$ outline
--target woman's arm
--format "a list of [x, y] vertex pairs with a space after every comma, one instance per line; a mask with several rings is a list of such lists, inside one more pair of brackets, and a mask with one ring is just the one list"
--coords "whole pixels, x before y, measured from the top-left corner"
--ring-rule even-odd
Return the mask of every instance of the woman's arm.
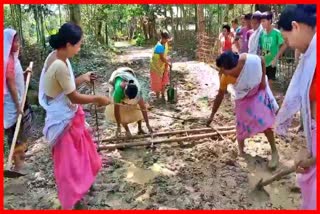
[[160, 54], [160, 57], [161, 61], [165, 63], [166, 64], [170, 65], [170, 64], [167, 59], [168, 58], [164, 57], [164, 54]]
[[78, 93], [75, 89], [74, 91], [69, 94], [67, 94], [67, 96], [72, 103], [75, 104], [87, 104], [91, 103], [102, 106], [107, 105], [111, 103], [111, 101], [108, 97], [104, 96], [92, 95], [87, 95]]
[[18, 112], [18, 113], [22, 113], [23, 112], [21, 107], [20, 106], [19, 100], [18, 97], [18, 93], [15, 82], [15, 77], [10, 75], [7, 75], [6, 80], [7, 86], [10, 93], [12, 97], [15, 104], [16, 108]]

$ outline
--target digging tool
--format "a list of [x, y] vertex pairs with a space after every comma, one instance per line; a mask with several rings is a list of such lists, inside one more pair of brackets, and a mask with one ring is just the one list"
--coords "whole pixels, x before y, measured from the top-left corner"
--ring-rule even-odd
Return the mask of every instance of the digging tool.
[[[96, 125], [96, 129], [98, 141], [96, 142], [97, 146], [98, 153], [100, 150], [99, 151], [100, 138], [99, 129], [98, 118], [97, 107], [98, 106], [94, 105], [95, 115]], [[95, 82], [93, 81], [91, 81], [92, 85], [92, 89], [93, 95], [97, 94], [95, 92]]]
[[173, 73], [172, 72], [172, 65], [170, 65], [170, 74], [169, 72], [170, 78], [170, 85], [167, 91], [167, 93], [168, 101], [173, 104], [176, 103], [177, 103], [177, 90], [174, 86], [172, 80]]
[[[6, 168], [4, 171], [4, 177], [12, 178], [16, 178], [27, 175], [16, 171], [11, 170], [12, 166], [12, 160], [15, 147], [18, 136], [23, 115], [21, 114], [18, 115], [18, 116], [14, 134], [12, 143], [8, 159], [8, 163]], [[31, 76], [31, 72], [30, 71], [27, 75], [26, 82], [25, 92], [23, 96], [21, 104], [21, 108], [24, 109], [25, 104], [29, 85]], [[33, 62], [30, 62], [30, 63], [28, 68], [32, 71], [33, 66]]]
[[262, 180], [264, 179], [260, 179], [260, 181], [256, 184], [254, 189], [253, 192], [260, 191], [266, 191], [262, 188], [265, 186], [270, 184], [275, 181], [279, 180], [285, 176], [286, 176], [296, 171], [296, 168], [293, 164], [293, 166], [287, 169], [284, 169], [278, 173], [274, 175], [270, 178], [264, 181]]

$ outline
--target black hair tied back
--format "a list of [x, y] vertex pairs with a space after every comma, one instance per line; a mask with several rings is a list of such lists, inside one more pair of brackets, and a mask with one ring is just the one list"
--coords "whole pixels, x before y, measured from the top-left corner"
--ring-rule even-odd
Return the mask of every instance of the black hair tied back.
[[73, 23], [69, 22], [64, 24], [60, 27], [60, 28], [58, 33], [50, 36], [49, 42], [50, 46], [54, 49], [58, 49], [61, 48], [66, 47], [67, 43], [69, 43], [72, 45], [74, 45], [78, 43], [81, 39], [83, 34], [81, 27]]
[[220, 68], [223, 68], [228, 70], [232, 69], [237, 66], [239, 58], [239, 55], [234, 53], [231, 51], [227, 51], [223, 53], [216, 59], [216, 66]]

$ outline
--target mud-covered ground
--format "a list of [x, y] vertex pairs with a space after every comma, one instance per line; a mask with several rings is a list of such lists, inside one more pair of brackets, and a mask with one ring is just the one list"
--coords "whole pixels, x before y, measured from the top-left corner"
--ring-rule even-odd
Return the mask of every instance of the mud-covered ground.
[[[246, 157], [237, 157], [237, 143], [232, 141], [230, 136], [224, 139], [213, 139], [209, 138], [196, 141], [156, 145], [155, 150], [145, 147], [100, 152], [103, 162], [103, 166], [95, 182], [94, 189], [87, 194], [85, 199], [90, 209], [263, 209], [298, 209], [300, 202], [300, 194], [295, 182], [295, 174], [290, 175], [279, 181], [273, 183], [265, 188], [269, 196], [264, 192], [252, 192], [256, 183], [262, 178], [269, 178], [274, 172], [267, 170], [267, 163], [270, 156], [270, 147], [263, 135], [259, 135], [246, 141]], [[211, 110], [209, 103], [215, 95], [218, 88], [218, 75], [216, 71], [202, 63], [190, 61], [175, 55], [173, 67], [173, 79], [177, 82], [178, 104], [161, 104], [154, 102], [154, 94], [145, 93], [149, 104], [153, 107], [149, 113], [150, 123], [155, 132], [204, 127]], [[16, 179], [5, 179], [4, 188], [4, 205], [6, 209], [60, 209], [54, 178], [52, 166], [51, 153], [45, 141], [41, 138], [32, 143], [29, 149], [27, 161], [29, 172], [27, 176]], [[112, 62], [106, 62], [108, 67], [98, 67], [101, 77], [97, 86], [97, 93], [106, 94], [108, 89], [106, 83], [112, 71], [119, 66], [129, 66], [135, 69], [138, 74], [144, 88], [148, 89], [150, 48], [123, 47], [124, 52]], [[304, 141], [302, 133], [291, 132], [285, 140], [276, 139], [280, 157], [279, 169], [293, 164], [293, 159], [298, 150], [304, 147]], [[233, 107], [230, 95], [226, 95], [213, 123], [215, 127], [224, 126], [233, 126], [235, 122]], [[104, 118], [102, 109], [99, 113], [100, 138], [112, 137], [115, 133], [115, 125], [107, 123]], [[95, 115], [93, 109], [86, 105], [87, 115], [87, 120], [94, 128], [95, 124]], [[183, 121], [153, 113], [159, 113], [184, 118], [200, 118], [197, 120]], [[137, 134], [137, 126], [133, 123], [130, 127], [133, 134]], [[84, 87], [80, 90], [86, 93], [91, 92], [89, 87]], [[281, 97], [281, 93], [277, 91], [276, 95]]]

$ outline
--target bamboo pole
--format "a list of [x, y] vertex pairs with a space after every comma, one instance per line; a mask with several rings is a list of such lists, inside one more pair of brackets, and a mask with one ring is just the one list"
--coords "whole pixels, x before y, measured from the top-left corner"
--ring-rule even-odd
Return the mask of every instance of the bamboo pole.
[[[104, 150], [111, 150], [123, 148], [128, 148], [138, 146], [145, 146], [157, 144], [161, 144], [177, 142], [181, 142], [191, 140], [198, 140], [200, 139], [214, 137], [219, 135], [219, 134], [215, 132], [213, 133], [200, 134], [196, 135], [183, 137], [171, 138], [172, 139], [153, 140], [138, 142], [131, 143], [115, 144], [103, 145], [99, 146], [99, 151]], [[228, 131], [220, 132], [220, 134], [231, 134], [235, 133], [235, 130], [230, 130]]]
[[[218, 131], [227, 130], [232, 130], [236, 128], [233, 126], [229, 126], [227, 127], [221, 127], [213, 129], [211, 128], [190, 129], [188, 130], [178, 130], [174, 131], [162, 132], [155, 133], [154, 132], [153, 137], [160, 136], [168, 136], [178, 134], [192, 133], [207, 132], [216, 131], [215, 129], [220, 130]], [[151, 134], [147, 134], [143, 135], [139, 135], [128, 137], [113, 137], [102, 140], [102, 142], [108, 142], [124, 140], [128, 140], [146, 138], [151, 137]]]

